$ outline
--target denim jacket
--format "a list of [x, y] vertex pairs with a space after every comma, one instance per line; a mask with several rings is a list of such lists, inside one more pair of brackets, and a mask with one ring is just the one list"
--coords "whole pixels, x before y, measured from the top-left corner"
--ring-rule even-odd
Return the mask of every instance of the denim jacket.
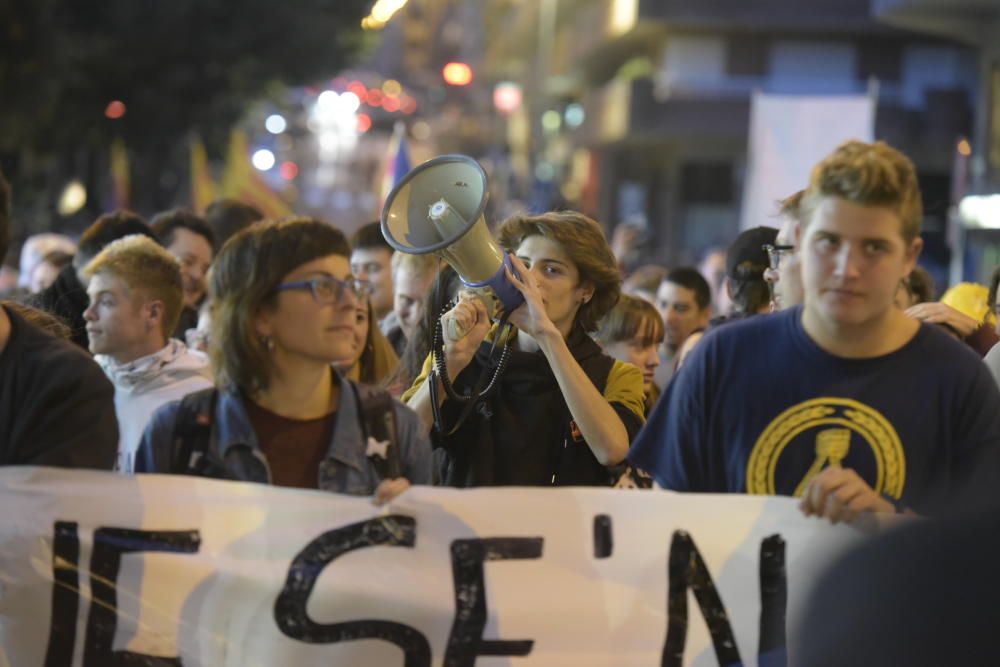
[[[350, 381], [337, 373], [341, 389], [335, 428], [326, 457], [321, 463], [318, 473], [318, 488], [325, 491], [358, 495], [371, 495], [381, 480], [366, 454], [366, 443], [363, 438], [356, 393], [347, 386]], [[219, 476], [228, 479], [271, 484], [271, 475], [267, 460], [259, 445], [244, 404], [244, 399], [239, 393], [220, 391], [214, 413], [208, 450], [205, 454], [213, 469], [223, 471]], [[163, 406], [154, 414], [143, 435], [136, 457], [135, 471], [141, 473], [169, 472], [175, 457], [174, 427], [180, 402], [174, 401]], [[431, 449], [428, 438], [422, 431], [415, 413], [398, 401], [394, 401], [402, 475], [413, 484], [431, 484]]]

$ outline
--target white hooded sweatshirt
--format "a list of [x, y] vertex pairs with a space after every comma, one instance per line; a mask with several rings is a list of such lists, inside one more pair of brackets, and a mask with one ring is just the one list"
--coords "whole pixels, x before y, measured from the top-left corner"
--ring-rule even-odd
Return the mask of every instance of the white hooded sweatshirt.
[[208, 359], [205, 355], [188, 349], [180, 340], [170, 339], [166, 347], [155, 353], [122, 365], [105, 355], [96, 355], [95, 359], [115, 387], [115, 407], [120, 433], [117, 468], [120, 472], [131, 474], [134, 470], [134, 458], [143, 433], [153, 413], [163, 404], [180, 399], [187, 394], [213, 386], [211, 371]]

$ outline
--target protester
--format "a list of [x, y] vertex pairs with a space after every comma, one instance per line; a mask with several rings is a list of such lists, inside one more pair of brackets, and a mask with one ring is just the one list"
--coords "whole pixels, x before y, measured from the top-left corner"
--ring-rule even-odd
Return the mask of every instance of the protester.
[[204, 218], [206, 223], [212, 231], [215, 243], [215, 248], [220, 249], [230, 237], [254, 223], [263, 219], [262, 213], [252, 206], [233, 199], [219, 199], [209, 204], [204, 213]]
[[32, 288], [32, 281], [39, 266], [46, 257], [58, 252], [65, 256], [72, 257], [76, 252], [77, 246], [70, 238], [64, 235], [51, 233], [42, 233], [29, 236], [22, 245], [19, 260], [20, 267], [18, 285], [34, 293], [42, 290]]
[[399, 252], [392, 256], [392, 274], [394, 298], [393, 314], [397, 325], [384, 333], [398, 355], [402, 355], [407, 341], [413, 337], [423, 317], [423, 304], [439, 269], [440, 261], [435, 255], [416, 255]]
[[[391, 346], [382, 334], [374, 320], [374, 313], [370, 300], [364, 298], [357, 306], [353, 330], [353, 343], [349, 356], [334, 362], [337, 369], [350, 380], [371, 385], [383, 384], [395, 371], [398, 364], [398, 358]], [[366, 288], [368, 283], [359, 280]]]
[[[769, 268], [769, 260], [767, 248], [773, 247], [776, 238], [777, 230], [769, 227], [756, 227], [740, 233], [727, 250], [726, 271], [723, 289], [730, 304], [730, 314], [717, 317], [710, 321], [710, 326], [714, 327], [751, 316], [768, 312], [770, 308], [769, 284], [764, 280], [764, 272]], [[677, 353], [676, 366], [679, 368], [703, 335], [704, 331], [696, 331], [688, 336]]]
[[83, 268], [110, 242], [129, 235], [140, 234], [155, 238], [146, 221], [138, 215], [129, 211], [120, 210], [101, 216], [83, 232], [72, 265], [64, 268], [53, 283], [46, 289], [28, 299], [27, 303], [59, 317], [70, 327], [72, 333], [71, 340], [85, 350], [88, 346], [88, 342], [83, 314], [88, 305], [85, 280], [82, 275]]
[[643, 299], [623, 294], [616, 305], [602, 318], [594, 337], [605, 353], [615, 359], [634, 365], [642, 371], [645, 415], [650, 412], [660, 393], [654, 382], [655, 369], [660, 365], [659, 349], [664, 339], [664, 326], [659, 314], [651, 303]]
[[622, 286], [622, 293], [644, 299], [652, 304], [656, 304], [656, 292], [669, 271], [660, 265], [648, 264], [639, 267], [624, 279]]
[[44, 255], [31, 272], [28, 284], [28, 291], [32, 294], [40, 293], [54, 283], [61, 271], [72, 264], [73, 255], [59, 250], [53, 250]]
[[175, 209], [155, 215], [150, 226], [162, 245], [179, 261], [183, 286], [183, 308], [172, 336], [179, 339], [184, 338], [186, 330], [197, 327], [198, 311], [206, 295], [206, 279], [214, 253], [215, 241], [213, 232], [204, 220], [190, 211], [182, 209]]
[[987, 287], [973, 283], [961, 283], [948, 289], [939, 302], [915, 304], [906, 310], [907, 315], [928, 323], [936, 324], [944, 328], [956, 338], [961, 340], [982, 357], [1000, 340], [996, 330], [996, 318], [989, 304]]
[[940, 330], [908, 317], [893, 304], [898, 282], [912, 271], [920, 251], [921, 199], [912, 162], [885, 143], [846, 142], [815, 167], [802, 202], [800, 261], [806, 298], [804, 306], [722, 327], [706, 336], [666, 392], [634, 446], [629, 460], [651, 473], [664, 487], [680, 491], [761, 493], [801, 496], [803, 513], [847, 521], [862, 512], [894, 512], [904, 507], [925, 514], [983, 488], [996, 489], [1000, 468], [1000, 392], [979, 359]]
[[[114, 464], [118, 435], [113, 399], [113, 388], [94, 361], [76, 346], [34, 326], [19, 314], [26, 307], [0, 304], [0, 465], [35, 465], [105, 469], [110, 470]], [[6, 255], [10, 226], [10, 187], [0, 172], [0, 256]]]
[[464, 487], [504, 485], [608, 485], [642, 422], [643, 402], [641, 373], [636, 367], [607, 357], [588, 335], [620, 296], [620, 275], [600, 225], [580, 213], [566, 211], [508, 218], [498, 229], [498, 243], [512, 255], [511, 261], [518, 275], [507, 274], [511, 282], [527, 300], [508, 316], [515, 329], [507, 338], [492, 324], [482, 300], [464, 291], [458, 304], [441, 318], [445, 363], [449, 380], [459, 396], [476, 388], [482, 376], [497, 373], [491, 353], [494, 338], [500, 344], [510, 341], [506, 366], [476, 410], [467, 411], [464, 423], [455, 423], [466, 404], [448, 397], [437, 371], [429, 382], [433, 360], [428, 357], [421, 375], [403, 396], [430, 429], [434, 422], [435, 394], [443, 417], [432, 435], [435, 445], [444, 449], [442, 479], [446, 485]]
[[698, 264], [697, 269], [710, 288], [710, 304], [716, 316], [725, 316], [729, 314], [731, 305], [724, 289], [726, 270], [726, 257], [727, 251], [725, 247], [713, 246], [704, 251]]
[[709, 284], [695, 268], [682, 267], [670, 270], [659, 286], [657, 293], [656, 307], [664, 323], [665, 329], [664, 343], [661, 347], [661, 364], [657, 370], [655, 381], [661, 389], [665, 388], [673, 374], [680, 350], [689, 336], [702, 331], [707, 327], [711, 316], [711, 290]]
[[354, 322], [363, 284], [350, 275], [348, 242], [341, 232], [325, 223], [304, 217], [258, 223], [233, 236], [220, 252], [211, 271], [212, 321], [211, 353], [217, 389], [194, 393], [157, 411], [143, 437], [136, 463], [137, 472], [174, 472], [362, 495], [373, 494], [382, 502], [402, 492], [410, 483], [423, 484], [430, 482], [430, 448], [414, 414], [383, 392], [348, 381], [331, 364], [348, 356], [354, 344]]
[[83, 270], [88, 286], [89, 305], [84, 314], [90, 349], [98, 363], [115, 387], [115, 406], [120, 432], [117, 469], [126, 473], [133, 473], [135, 453], [144, 430], [155, 410], [165, 403], [182, 398], [186, 394], [213, 386], [207, 357], [190, 352], [182, 342], [170, 337], [183, 305], [182, 273], [176, 259], [154, 241], [144, 236], [131, 236], [110, 243]]
[[930, 302], [935, 299], [935, 286], [933, 278], [928, 271], [921, 266], [917, 266], [907, 277], [902, 280], [896, 292], [895, 299], [897, 307], [905, 310], [917, 304]]
[[1000, 590], [995, 547], [1000, 548], [1000, 514], [995, 506], [971, 514], [914, 521], [866, 542], [843, 556], [816, 582], [789, 638], [789, 654], [795, 656], [794, 664], [816, 667], [880, 667], [902, 665], [909, 667], [939, 667], [943, 665], [995, 665], [995, 638], [1000, 612], [996, 603]]
[[774, 244], [767, 248], [769, 267], [764, 273], [764, 280], [769, 283], [771, 290], [771, 310], [777, 311], [798, 306], [804, 301], [803, 289], [798, 256], [798, 243], [801, 215], [800, 207], [804, 191], [799, 191], [780, 202], [779, 213], [781, 223]]
[[[356, 279], [370, 283], [372, 288], [371, 304], [379, 323], [393, 312], [394, 303], [392, 259], [394, 252], [382, 233], [380, 223], [376, 221], [364, 225], [351, 237], [351, 269]], [[396, 322], [394, 315], [383, 327], [383, 331], [390, 330]]]
[[414, 380], [420, 375], [425, 361], [430, 353], [435, 327], [441, 315], [454, 306], [462, 284], [457, 272], [447, 263], [443, 263], [440, 271], [432, 284], [422, 309], [423, 314], [416, 329], [406, 342], [396, 370], [385, 383], [393, 395], [400, 395], [413, 384]]

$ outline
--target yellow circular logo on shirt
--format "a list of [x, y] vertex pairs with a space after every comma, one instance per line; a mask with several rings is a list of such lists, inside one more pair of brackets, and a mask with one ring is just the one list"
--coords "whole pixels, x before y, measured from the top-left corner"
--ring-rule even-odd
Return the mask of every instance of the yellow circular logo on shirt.
[[[800, 496], [813, 478], [829, 465], [840, 465], [851, 453], [852, 447], [867, 447], [873, 460], [874, 490], [899, 500], [905, 484], [905, 457], [900, 439], [890, 422], [874, 409], [851, 399], [823, 397], [802, 402], [784, 411], [771, 422], [756, 441], [750, 456], [747, 471], [747, 493], [773, 495], [789, 491], [777, 489], [776, 476], [782, 455], [808, 446], [815, 456], [794, 490], [793, 495]], [[857, 470], [870, 484], [872, 480], [863, 471]]]

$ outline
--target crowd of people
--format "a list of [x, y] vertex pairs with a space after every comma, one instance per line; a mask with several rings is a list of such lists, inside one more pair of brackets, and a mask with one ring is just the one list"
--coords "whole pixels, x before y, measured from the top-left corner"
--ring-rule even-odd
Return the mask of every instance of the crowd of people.
[[[1000, 476], [1000, 365], [995, 309], [1000, 271], [989, 286], [959, 285], [936, 302], [933, 282], [920, 266], [922, 203], [912, 162], [884, 143], [844, 143], [815, 167], [805, 188], [780, 202], [774, 223], [745, 230], [700, 267], [648, 265], [625, 269], [628, 227], [619, 225], [609, 242], [600, 223], [574, 210], [514, 215], [497, 225], [496, 241], [512, 258], [507, 278], [525, 302], [501, 318], [440, 258], [392, 251], [376, 221], [361, 226], [351, 237], [324, 221], [303, 217], [266, 221], [250, 206], [223, 199], [200, 214], [178, 208], [146, 219], [125, 210], [102, 215], [76, 240], [50, 234], [30, 238], [21, 251], [19, 276], [0, 307], [0, 464], [35, 464], [206, 476], [391, 499], [415, 483], [455, 486], [658, 486], [677, 491], [798, 496], [802, 512], [838, 522], [869, 512], [931, 514], [991, 496]], [[0, 179], [0, 252], [8, 248], [11, 192]]]

